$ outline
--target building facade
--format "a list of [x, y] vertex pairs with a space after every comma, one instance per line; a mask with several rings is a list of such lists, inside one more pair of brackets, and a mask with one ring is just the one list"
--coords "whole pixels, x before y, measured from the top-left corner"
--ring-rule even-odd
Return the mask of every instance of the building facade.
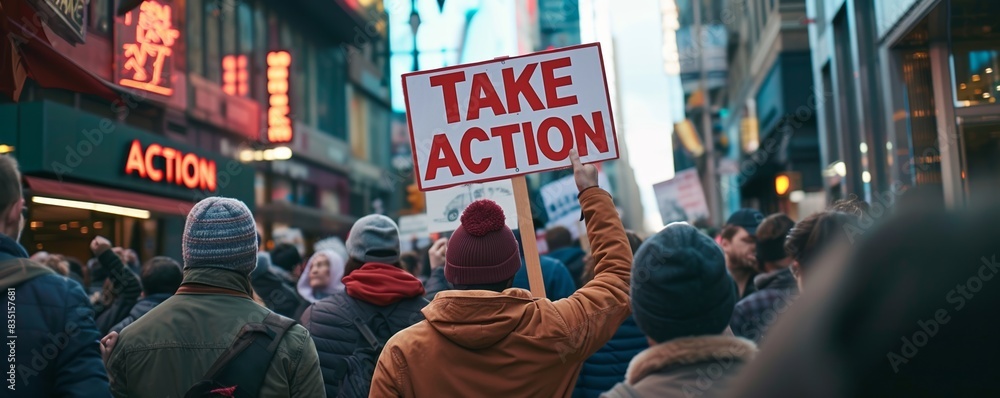
[[825, 188], [834, 197], [855, 194], [870, 201], [888, 205], [900, 191], [915, 187], [936, 192], [941, 204], [952, 208], [966, 206], [970, 201], [989, 200], [988, 192], [996, 185], [996, 158], [1000, 125], [995, 118], [1000, 111], [995, 99], [1000, 92], [1000, 25], [993, 16], [1000, 10], [999, 3], [968, 0], [809, 0], [809, 16], [815, 23], [810, 26], [816, 93], [831, 98], [819, 114], [822, 140]]
[[68, 14], [37, 0], [1, 0], [0, 29], [5, 37], [16, 38], [0, 49], [12, 62], [0, 67], [0, 143], [11, 146], [22, 167], [32, 200], [25, 240], [31, 250], [48, 250], [86, 257], [87, 243], [95, 234], [114, 236], [116, 243], [137, 249], [144, 259], [160, 253], [180, 258], [180, 238], [186, 213], [194, 202], [212, 194], [241, 198], [254, 212], [267, 248], [276, 236], [300, 236], [303, 244], [332, 235], [344, 236], [356, 217], [374, 212], [393, 213], [401, 206], [400, 178], [390, 168], [390, 107], [387, 26], [382, 1], [338, 1], [322, 5], [311, 1], [279, 2], [264, 0], [148, 0], [116, 14], [117, 3], [107, 0], [82, 1]]

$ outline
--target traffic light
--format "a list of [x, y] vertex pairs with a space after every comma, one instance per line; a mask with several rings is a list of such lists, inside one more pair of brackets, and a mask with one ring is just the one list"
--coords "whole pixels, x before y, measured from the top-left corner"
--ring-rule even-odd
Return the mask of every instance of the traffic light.
[[407, 186], [407, 191], [408, 193], [407, 200], [410, 204], [411, 208], [418, 213], [425, 211], [425, 197], [424, 193], [420, 191], [418, 186], [414, 183]]

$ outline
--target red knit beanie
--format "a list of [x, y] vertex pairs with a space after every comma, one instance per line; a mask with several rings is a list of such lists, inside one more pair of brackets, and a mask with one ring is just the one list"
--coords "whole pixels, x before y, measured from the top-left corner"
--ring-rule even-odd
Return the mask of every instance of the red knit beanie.
[[450, 283], [458, 285], [476, 285], [498, 283], [512, 278], [521, 266], [518, 244], [512, 232], [505, 224], [505, 218], [502, 208], [491, 200], [478, 200], [469, 205], [461, 215], [461, 224], [449, 240], [446, 254], [445, 277]]

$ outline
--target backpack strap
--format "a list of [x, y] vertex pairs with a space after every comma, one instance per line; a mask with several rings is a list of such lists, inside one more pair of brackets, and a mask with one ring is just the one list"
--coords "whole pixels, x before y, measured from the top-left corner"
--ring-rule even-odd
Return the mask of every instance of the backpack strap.
[[347, 302], [346, 307], [351, 314], [352, 321], [357, 329], [376, 352], [380, 351], [383, 345], [383, 344], [377, 337], [367, 324], [364, 312], [353, 298], [347, 297], [345, 301]]
[[235, 397], [258, 397], [266, 373], [283, 336], [296, 322], [270, 311], [261, 323], [249, 323], [243, 326], [231, 346], [224, 351], [202, 378], [200, 382], [187, 391], [186, 397], [212, 396], [222, 390], [226, 390], [225, 394]]

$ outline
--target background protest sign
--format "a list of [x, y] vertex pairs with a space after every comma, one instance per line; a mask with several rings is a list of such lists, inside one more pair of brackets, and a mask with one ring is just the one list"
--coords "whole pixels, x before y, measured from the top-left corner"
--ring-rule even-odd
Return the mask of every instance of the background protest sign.
[[709, 211], [701, 183], [695, 168], [690, 168], [676, 173], [672, 179], [654, 185], [653, 188], [661, 215], [662, 222], [666, 224], [679, 221], [695, 222], [700, 219], [708, 218]]
[[616, 159], [619, 155], [600, 46], [595, 43], [521, 56], [411, 73], [403, 75], [403, 86], [417, 182], [421, 190], [426, 191], [475, 182], [484, 182], [570, 166], [569, 150], [576, 147], [584, 163]]
[[518, 229], [518, 221], [512, 184], [509, 180], [497, 181], [479, 184], [468, 184], [426, 193], [428, 233], [455, 231], [460, 224], [460, 217], [465, 208], [474, 201], [482, 199], [493, 200], [503, 209], [507, 226], [513, 230]]
[[401, 251], [415, 250], [417, 247], [430, 245], [430, 233], [428, 230], [427, 214], [416, 214], [412, 215], [399, 216], [398, 223], [400, 238]]
[[[547, 217], [546, 230], [555, 226], [562, 226], [568, 229], [574, 239], [579, 238], [580, 234], [580, 223], [581, 207], [577, 197], [579, 192], [572, 174], [547, 184], [541, 187], [539, 192], [546, 210]], [[610, 183], [605, 173], [601, 172], [598, 176], [598, 183], [600, 187], [610, 192]]]

